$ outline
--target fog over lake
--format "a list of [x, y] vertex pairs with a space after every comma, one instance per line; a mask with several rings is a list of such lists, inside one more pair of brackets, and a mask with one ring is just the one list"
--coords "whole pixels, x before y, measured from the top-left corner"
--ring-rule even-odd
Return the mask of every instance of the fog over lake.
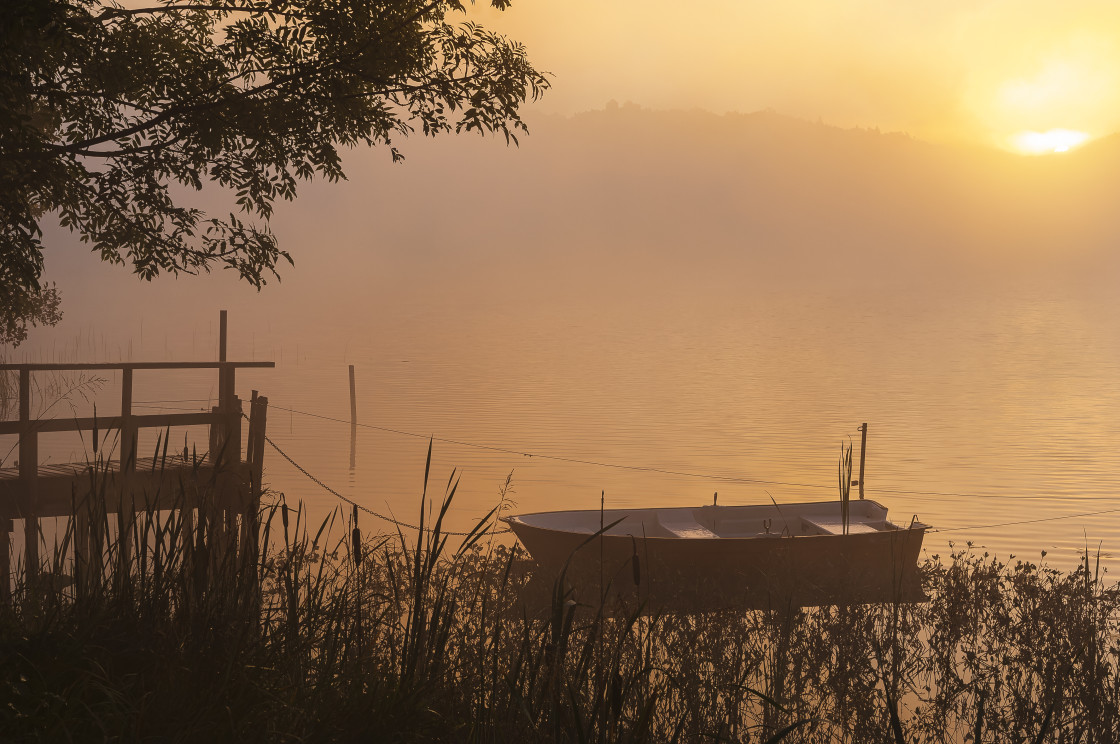
[[[1120, 550], [1120, 308], [1116, 291], [1120, 262], [1112, 186], [1120, 176], [1120, 141], [1109, 137], [1062, 155], [1031, 158], [978, 148], [933, 145], [899, 134], [837, 128], [767, 113], [721, 115], [614, 105], [568, 118], [536, 116], [518, 149], [488, 138], [405, 139], [403, 166], [381, 151], [350, 153], [347, 183], [305, 185], [297, 202], [279, 205], [272, 226], [297, 263], [259, 295], [225, 274], [142, 283], [120, 268], [106, 266], [62, 230], [47, 233], [47, 275], [63, 291], [64, 322], [38, 331], [9, 358], [34, 361], [204, 360], [216, 358], [218, 310], [230, 310], [231, 359], [275, 360], [277, 369], [242, 371], [237, 394], [258, 390], [270, 399], [269, 436], [301, 465], [358, 503], [414, 521], [429, 436], [434, 436], [433, 480], [439, 493], [455, 467], [463, 478], [451, 515], [454, 529], [466, 527], [497, 503], [499, 487], [512, 470], [516, 511], [598, 507], [602, 491], [609, 506], [701, 504], [788, 502], [835, 498], [839, 447], [854, 441], [858, 468], [860, 422], [869, 422], [866, 491], [903, 524], [914, 514], [942, 531], [925, 538], [929, 555], [971, 541], [980, 549], [1069, 565], [1086, 545], [1111, 557]], [[137, 373], [135, 398], [154, 411], [207, 406], [217, 394], [215, 375]], [[322, 516], [339, 503], [272, 451], [265, 452], [267, 483]], [[348, 370], [356, 365], [359, 423], [358, 437], [356, 466], [350, 470]], [[80, 440], [43, 436], [42, 455], [55, 461], [82, 456]], [[117, 388], [110, 377], [98, 397], [98, 412], [113, 413]]]

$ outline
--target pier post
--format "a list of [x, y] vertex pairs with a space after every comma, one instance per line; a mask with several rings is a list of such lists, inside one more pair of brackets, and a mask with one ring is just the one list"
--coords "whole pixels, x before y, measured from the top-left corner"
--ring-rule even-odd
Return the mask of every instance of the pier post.
[[122, 370], [121, 422], [120, 429], [120, 470], [119, 474], [120, 500], [118, 508], [118, 542], [121, 574], [127, 575], [131, 557], [131, 528], [135, 518], [135, 495], [133, 491], [135, 484], [134, 476], [136, 465], [138, 432], [132, 416], [133, 382], [133, 369], [126, 368]]
[[[41, 522], [45, 518], [71, 519], [75, 590], [79, 595], [98, 590], [104, 577], [106, 549], [114, 548], [114, 569], [124, 578], [137, 555], [135, 511], [142, 507], [181, 512], [183, 547], [193, 556], [195, 546], [212, 553], [236, 571], [240, 536], [249, 555], [257, 551], [255, 530], [259, 522], [266, 399], [255, 394], [249, 459], [242, 463], [242, 403], [233, 392], [237, 367], [274, 367], [274, 362], [229, 362], [224, 316], [221, 362], [168, 362], [0, 364], [0, 373], [18, 373], [18, 417], [0, 421], [0, 435], [18, 436], [18, 464], [0, 472], [0, 593], [0, 604], [11, 600], [17, 583], [32, 602], [44, 587]], [[92, 417], [35, 419], [32, 376], [37, 372], [57, 370], [112, 370], [121, 372], [120, 415], [98, 417], [96, 407]], [[208, 412], [146, 414], [134, 411], [135, 370], [210, 369], [219, 371], [220, 401]], [[158, 451], [151, 461], [139, 458], [138, 433], [143, 428], [210, 425], [210, 450], [206, 467], [185, 448], [181, 460], [176, 454], [166, 472], [166, 447], [162, 461]], [[54, 464], [43, 470], [39, 465], [39, 433], [92, 431], [95, 462]], [[194, 482], [177, 492], [176, 469], [184, 475], [205, 473], [206, 482]], [[196, 567], [199, 587], [205, 586], [211, 556], [200, 554]], [[11, 533], [21, 521], [24, 546]], [[116, 428], [120, 448], [107, 446]], [[115, 516], [118, 535], [105, 533]]]
[[0, 605], [10, 604], [11, 594], [11, 564], [10, 560], [12, 520], [8, 518], [0, 517]]
[[220, 310], [220, 317], [219, 340], [219, 361], [223, 362], [227, 361], [227, 326], [228, 316], [226, 310]]
[[352, 472], [355, 468], [356, 460], [356, 436], [357, 430], [356, 403], [355, 369], [354, 365], [349, 365], [350, 415], [351, 413], [350, 469]]
[[132, 419], [133, 379], [133, 369], [125, 368], [122, 373], [121, 421], [120, 432], [120, 459], [122, 476], [127, 472], [135, 471], [137, 429]]
[[[239, 466], [241, 459], [242, 405], [235, 392], [235, 380], [236, 366], [228, 362], [228, 311], [220, 310], [219, 346], [219, 404], [215, 411], [221, 413], [218, 424], [212, 424], [210, 433], [212, 460], [212, 465], [216, 468], [214, 501], [211, 513], [211, 536], [217, 539], [212, 544], [212, 549], [220, 545], [225, 550], [227, 541], [232, 541], [236, 535], [236, 514], [240, 511], [233, 498], [237, 488], [229, 468]], [[219, 465], [228, 472], [222, 473], [217, 470]]]
[[30, 415], [30, 370], [21, 368], [19, 376], [20, 398], [19, 405], [20, 425], [19, 448], [19, 460], [20, 480], [23, 484], [24, 498], [19, 508], [24, 521], [25, 547], [25, 571], [29, 583], [34, 583], [38, 576], [39, 566], [39, 521], [37, 511], [37, 492], [38, 458], [37, 433], [34, 429]]
[[258, 557], [258, 523], [262, 491], [263, 463], [268, 399], [254, 391], [250, 406], [250, 419], [246, 457], [249, 468], [250, 486], [248, 497], [242, 506], [241, 521], [241, 563], [243, 571], [252, 571], [254, 576]]

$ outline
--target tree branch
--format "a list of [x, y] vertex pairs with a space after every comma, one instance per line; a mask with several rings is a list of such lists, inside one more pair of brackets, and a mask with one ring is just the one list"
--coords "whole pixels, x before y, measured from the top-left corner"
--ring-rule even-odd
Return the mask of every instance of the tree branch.
[[290, 18], [307, 19], [308, 15], [301, 13], [296, 13], [261, 7], [242, 7], [230, 5], [214, 4], [188, 3], [181, 5], [172, 5], [130, 9], [126, 8], [113, 8], [107, 9], [95, 17], [97, 21], [103, 21], [121, 18], [129, 18], [142, 15], [152, 15], [162, 13], [172, 13], [182, 11], [203, 11], [252, 14], [257, 15], [276, 15]]
[[162, 142], [158, 142], [146, 145], [110, 151], [102, 151], [82, 150], [72, 151], [71, 154], [86, 157], [97, 157], [104, 158], [121, 157], [166, 149], [184, 139], [183, 135], [175, 135], [172, 139]]

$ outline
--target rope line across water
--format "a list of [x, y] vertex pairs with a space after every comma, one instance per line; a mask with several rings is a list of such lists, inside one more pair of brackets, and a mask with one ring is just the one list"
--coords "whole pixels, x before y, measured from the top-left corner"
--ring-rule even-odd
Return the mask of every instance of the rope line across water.
[[[836, 487], [816, 484], [774, 481], [733, 476], [719, 475], [665, 469], [656, 467], [603, 462], [563, 456], [526, 452], [513, 449], [421, 434], [387, 427], [358, 423], [355, 426], [461, 446], [487, 450], [526, 457], [600, 467], [661, 474], [667, 475], [742, 483], [831, 490]], [[337, 418], [276, 405], [270, 402], [271, 408], [343, 424], [350, 424], [351, 422]]]
[[[274, 442], [269, 437], [265, 436], [265, 441], [293, 466], [313, 482], [339, 499], [372, 516], [400, 527], [419, 532], [421, 528], [417, 525], [411, 524], [377, 512], [351, 499], [329, 486], [297, 462]], [[445, 535], [466, 537], [477, 533], [471, 532], [460, 532], [445, 530], [441, 530], [441, 534]], [[492, 534], [501, 534], [511, 532], [510, 528], [506, 527], [502, 529], [492, 530]]]
[[926, 531], [933, 533], [955, 532], [965, 530], [979, 530], [1027, 524], [1041, 523], [1066, 519], [1116, 513], [1120, 512], [1120, 508], [1112, 509], [1032, 519], [1005, 522], [983, 525], [976, 525], [947, 528], [932, 528]]
[[[360, 427], [451, 444], [523, 456], [571, 463], [668, 475], [755, 484], [824, 489], [830, 489], [834, 486], [775, 481], [669, 470], [654, 467], [602, 462], [554, 455], [529, 453], [512, 449], [420, 434], [392, 428], [358, 423]], [[942, 533], [969, 530], [981, 530], [1108, 514], [1120, 513], [1120, 507], [1104, 510], [990, 524], [928, 529], [929, 533]], [[266, 441], [294, 466], [319, 485], [339, 498], [376, 517], [413, 530], [420, 530], [417, 526], [410, 525], [372, 511], [337, 492], [300, 466], [266, 436]], [[968, 495], [926, 491], [909, 491], [900, 489], [878, 488], [872, 491], [905, 495], [927, 495], [965, 497]], [[344, 424], [352, 423], [342, 419], [271, 404], [271, 407], [292, 413]], [[464, 535], [468, 533], [447, 532], [452, 535]], [[509, 527], [499, 532], [510, 532]]]

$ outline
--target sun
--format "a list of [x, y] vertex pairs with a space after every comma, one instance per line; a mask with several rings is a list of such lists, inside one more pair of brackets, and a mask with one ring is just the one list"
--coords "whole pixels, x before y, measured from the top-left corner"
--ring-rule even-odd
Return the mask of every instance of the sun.
[[1025, 154], [1037, 155], [1066, 152], [1083, 144], [1091, 138], [1087, 132], [1068, 129], [1052, 129], [1044, 132], [1034, 131], [1022, 131], [1010, 137], [1012, 146], [1018, 151]]

